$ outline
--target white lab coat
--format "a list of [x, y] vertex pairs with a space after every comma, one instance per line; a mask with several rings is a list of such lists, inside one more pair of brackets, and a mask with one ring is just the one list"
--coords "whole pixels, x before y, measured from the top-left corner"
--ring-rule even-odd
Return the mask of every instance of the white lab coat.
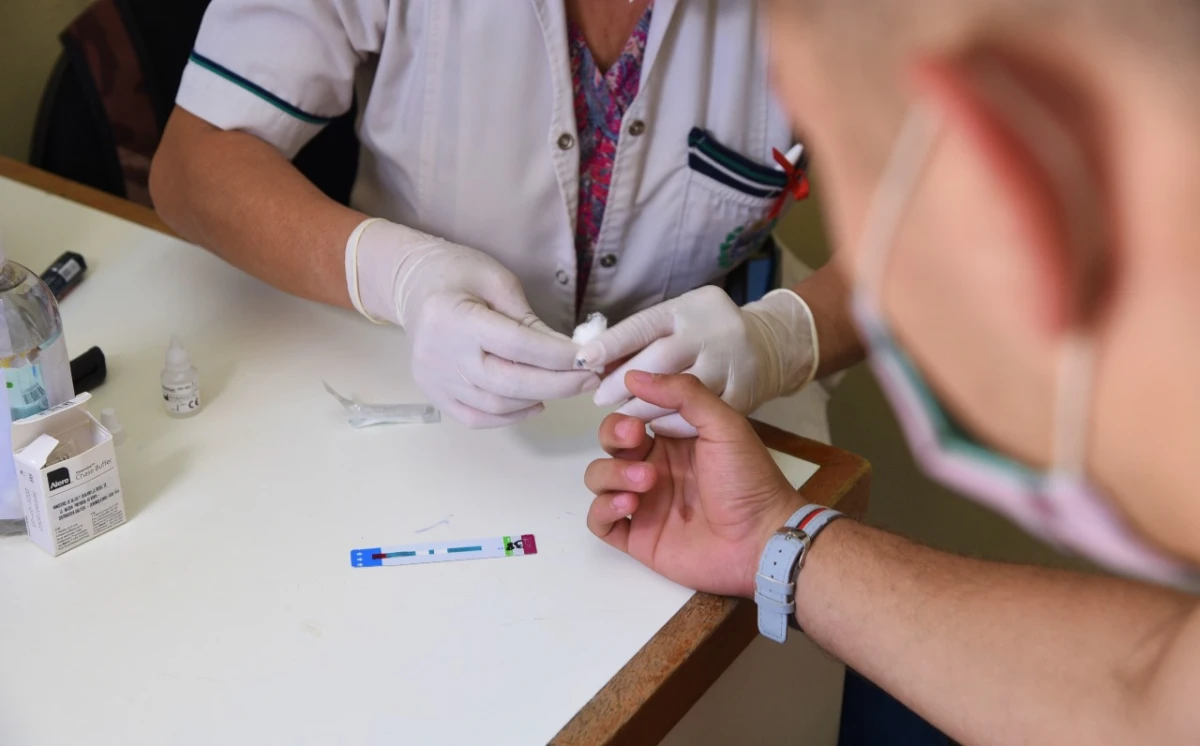
[[[578, 201], [578, 152], [565, 13], [561, 0], [212, 0], [178, 92], [178, 105], [218, 127], [251, 132], [292, 157], [330, 119], [346, 111], [357, 94], [361, 156], [351, 204], [356, 208], [486, 252], [519, 276], [533, 310], [552, 327], [567, 332], [576, 324], [574, 226]], [[638, 95], [625, 114], [600, 236], [580, 317], [599, 310], [614, 320], [721, 278], [769, 232], [766, 214], [779, 195], [771, 150], [786, 152], [792, 143], [788, 121], [769, 88], [764, 21], [749, 0], [655, 0]]]

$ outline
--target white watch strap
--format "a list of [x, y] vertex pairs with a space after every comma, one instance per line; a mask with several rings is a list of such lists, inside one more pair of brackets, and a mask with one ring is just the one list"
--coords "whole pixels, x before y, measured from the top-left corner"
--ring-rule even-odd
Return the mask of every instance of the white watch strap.
[[830, 522], [842, 516], [839, 512], [823, 506], [810, 504], [801, 508], [786, 521], [785, 526], [769, 539], [763, 552], [756, 577], [755, 601], [758, 607], [759, 632], [769, 639], [781, 643], [786, 640], [787, 629], [794, 619], [795, 605], [795, 580], [813, 538]]
[[345, 251], [345, 269], [348, 293], [354, 307], [359, 313], [372, 322], [378, 324], [384, 323], [370, 315], [363, 307], [359, 287], [358, 267], [357, 260], [359, 242], [365, 230], [374, 223], [383, 220], [380, 218], [368, 218], [359, 224], [348, 238]]

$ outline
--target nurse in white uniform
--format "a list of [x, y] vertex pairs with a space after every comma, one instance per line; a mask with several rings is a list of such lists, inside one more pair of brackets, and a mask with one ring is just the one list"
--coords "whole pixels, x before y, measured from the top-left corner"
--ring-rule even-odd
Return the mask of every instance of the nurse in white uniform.
[[[787, 121], [768, 84], [766, 35], [754, 3], [737, 0], [212, 0], [151, 173], [152, 196], [163, 218], [185, 237], [289, 293], [355, 309], [373, 321], [400, 325], [408, 332], [415, 382], [444, 413], [473, 427], [511, 424], [539, 411], [545, 401], [593, 391], [599, 405], [619, 404], [666, 435], [688, 433], [679, 417], [629, 398], [616, 362], [658, 372], [690, 372], [744, 413], [798, 390], [784, 424], [811, 436], [827, 438], [822, 390], [806, 384], [857, 359], [858, 344], [845, 318], [842, 289], [829, 271], [739, 308], [714, 284], [762, 245], [780, 213], [801, 189], [802, 172], [777, 158], [795, 145]], [[360, 164], [349, 208], [324, 196], [288, 162], [298, 150], [357, 99]], [[594, 311], [620, 322], [582, 350], [563, 335]]]

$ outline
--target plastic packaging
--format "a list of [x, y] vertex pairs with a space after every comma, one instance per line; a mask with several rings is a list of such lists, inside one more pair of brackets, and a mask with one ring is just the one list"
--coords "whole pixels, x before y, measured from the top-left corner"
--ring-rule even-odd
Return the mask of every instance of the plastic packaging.
[[187, 353], [177, 335], [172, 335], [161, 377], [162, 392], [167, 415], [176, 418], [184, 418], [192, 416], [199, 412], [201, 405], [200, 381], [197, 369], [193, 366]]
[[125, 433], [123, 427], [116, 414], [114, 409], [110, 408], [106, 408], [101, 411], [100, 422], [111, 435], [114, 446], [121, 446], [125, 439]]
[[430, 404], [393, 404], [385, 405], [367, 404], [357, 400], [345, 397], [333, 389], [327, 382], [323, 382], [326, 391], [337, 400], [345, 408], [349, 424], [356, 429], [383, 424], [428, 424], [441, 422], [440, 412]]
[[0, 457], [0, 535], [24, 533], [23, 511], [17, 494], [16, 471], [12, 455], [11, 424], [13, 420], [31, 416], [70, 399], [74, 394], [67, 351], [58, 308], [51, 291], [38, 276], [23, 266], [7, 259], [0, 235], [0, 367], [4, 383], [0, 388]]

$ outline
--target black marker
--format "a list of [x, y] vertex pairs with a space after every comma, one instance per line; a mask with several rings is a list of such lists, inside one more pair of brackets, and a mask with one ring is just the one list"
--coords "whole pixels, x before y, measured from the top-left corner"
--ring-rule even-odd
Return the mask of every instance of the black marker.
[[80, 254], [73, 252], [66, 252], [57, 259], [41, 276], [42, 281], [49, 287], [56, 300], [60, 300], [64, 297], [77, 285], [81, 282], [88, 266]]

